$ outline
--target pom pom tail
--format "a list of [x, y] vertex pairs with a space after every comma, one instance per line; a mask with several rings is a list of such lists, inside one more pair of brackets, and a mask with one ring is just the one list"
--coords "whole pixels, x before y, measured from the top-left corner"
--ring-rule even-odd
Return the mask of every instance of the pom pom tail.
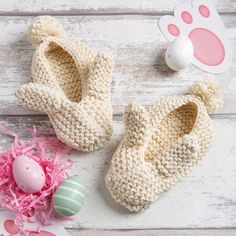
[[53, 36], [61, 38], [64, 37], [64, 30], [61, 24], [54, 18], [50, 16], [38, 16], [40, 17], [36, 17], [30, 26], [28, 30], [28, 34], [27, 35], [28, 41], [32, 43], [33, 45], [37, 45], [41, 43], [45, 38], [49, 36]]
[[191, 87], [190, 92], [193, 95], [197, 96], [202, 100], [205, 105], [206, 109], [208, 113], [212, 113], [216, 111], [218, 109], [222, 107], [223, 103], [223, 98], [219, 84], [213, 79], [207, 79], [199, 81]]

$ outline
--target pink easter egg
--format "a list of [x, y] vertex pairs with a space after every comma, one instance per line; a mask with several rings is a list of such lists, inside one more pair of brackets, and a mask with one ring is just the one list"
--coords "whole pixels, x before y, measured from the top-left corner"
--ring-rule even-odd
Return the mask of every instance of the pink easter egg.
[[45, 174], [42, 168], [36, 161], [31, 158], [24, 155], [21, 156], [16, 158], [13, 163], [13, 175], [16, 183], [19, 188], [23, 191], [27, 193], [33, 193], [37, 192], [41, 190], [45, 183]]

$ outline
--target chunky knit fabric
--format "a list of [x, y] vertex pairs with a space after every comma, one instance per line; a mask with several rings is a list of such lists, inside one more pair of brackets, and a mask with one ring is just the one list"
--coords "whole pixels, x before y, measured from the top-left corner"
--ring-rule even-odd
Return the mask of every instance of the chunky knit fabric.
[[112, 63], [111, 54], [107, 51], [100, 52], [95, 57], [90, 49], [84, 44], [75, 40], [70, 39], [64, 36], [64, 30], [57, 20], [49, 16], [42, 16], [36, 18], [29, 29], [28, 38], [34, 46], [36, 44], [36, 51], [33, 59], [32, 68], [33, 82], [22, 86], [15, 94], [24, 106], [47, 113], [59, 139], [76, 149], [83, 151], [90, 151], [101, 147], [111, 138], [112, 132], [111, 82]]
[[106, 177], [106, 184], [113, 198], [131, 211], [140, 211], [148, 207], [151, 203], [159, 198], [163, 193], [167, 191], [178, 181], [194, 166], [203, 158], [211, 146], [213, 138], [213, 127], [212, 122], [206, 110], [206, 106], [210, 112], [222, 105], [222, 97], [215, 83], [209, 80], [199, 82], [191, 88], [191, 95], [166, 97], [154, 104], [147, 110], [139, 104], [132, 103], [127, 106], [124, 115], [126, 129], [126, 133], [123, 140], [114, 154], [111, 165]]

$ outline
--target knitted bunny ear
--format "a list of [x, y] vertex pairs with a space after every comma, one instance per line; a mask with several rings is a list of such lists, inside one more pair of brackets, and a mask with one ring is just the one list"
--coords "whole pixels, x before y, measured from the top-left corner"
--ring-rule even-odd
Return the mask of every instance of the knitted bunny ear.
[[149, 117], [148, 113], [144, 107], [138, 104], [134, 103], [130, 103], [126, 108], [125, 110], [124, 117], [126, 129], [126, 141], [129, 146], [142, 145], [145, 143], [146, 138], [150, 131], [149, 130]]
[[96, 97], [97, 98], [103, 99], [109, 94], [110, 94], [113, 65], [114, 64], [111, 52], [109, 50], [106, 50], [99, 52], [95, 58], [91, 69], [90, 75], [87, 82], [87, 95]]
[[190, 135], [186, 134], [175, 142], [171, 143], [171, 145], [167, 149], [165, 153], [161, 158], [160, 160], [157, 160], [155, 164], [157, 169], [159, 173], [167, 177], [169, 177], [176, 174], [181, 174], [181, 172], [185, 172], [191, 165], [195, 164], [198, 155], [198, 151], [200, 147], [198, 143], [197, 138], [195, 135]]
[[210, 79], [207, 79], [199, 81], [191, 87], [190, 92], [192, 94], [199, 97], [203, 102], [205, 105], [206, 109], [208, 113], [212, 113], [216, 111], [218, 109], [222, 107], [223, 103], [223, 97], [219, 86], [216, 80]]
[[42, 85], [34, 83], [30, 83], [19, 87], [21, 88], [17, 90], [15, 94], [22, 104], [23, 105], [29, 108], [36, 110], [38, 110], [45, 113], [52, 113], [60, 111], [66, 98], [60, 96], [57, 91], [56, 91], [52, 88]]

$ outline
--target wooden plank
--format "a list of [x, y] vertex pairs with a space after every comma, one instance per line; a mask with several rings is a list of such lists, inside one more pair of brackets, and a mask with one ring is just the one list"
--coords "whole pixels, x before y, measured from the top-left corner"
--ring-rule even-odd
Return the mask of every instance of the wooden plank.
[[206, 229], [202, 230], [130, 230], [126, 231], [106, 230], [85, 230], [73, 231], [69, 231], [69, 235], [72, 236], [124, 236], [235, 236], [236, 234], [236, 230], [234, 229]]
[[[66, 0], [68, 1], [58, 0], [51, 1], [43, 0], [38, 1], [36, 0], [27, 0], [23, 1], [15, 0], [8, 0], [7, 3], [3, 1], [0, 1], [0, 14], [18, 14], [23, 15], [30, 14], [69, 14], [67, 15], [76, 14], [125, 14], [123, 13], [133, 14], [137, 13], [144, 14], [159, 14], [168, 13], [173, 10], [175, 6], [185, 0], [178, 0], [158, 1], [154, 0], [132, 1], [123, 0], [113, 1], [105, 0], [101, 1], [93, 0], [82, 0], [78, 1], [74, 0]], [[235, 12], [236, 8], [235, 1], [225, 0], [224, 1], [218, 0], [210, 0], [217, 8], [221, 12]]]
[[[234, 77], [236, 73], [236, 59], [234, 58], [233, 65], [230, 70], [221, 75], [216, 76], [208, 74], [192, 66], [185, 70], [178, 73], [172, 73], [165, 64], [163, 56], [167, 43], [157, 27], [157, 23], [158, 17], [153, 16], [70, 16], [57, 17], [64, 26], [69, 35], [75, 37], [79, 37], [90, 46], [97, 51], [105, 47], [111, 48], [116, 55], [116, 64], [113, 76], [112, 91], [114, 114], [121, 114], [128, 101], [136, 101], [145, 105], [149, 105], [164, 95], [179, 94], [186, 93], [188, 88], [193, 82], [206, 77], [216, 77], [223, 84], [225, 99], [225, 107], [217, 113], [221, 114], [236, 113], [236, 83]], [[32, 20], [32, 17], [13, 17], [0, 17], [0, 26], [1, 30], [0, 41], [1, 52], [0, 57], [0, 114], [7, 115], [17, 114], [15, 115], [37, 114], [24, 108], [17, 102], [13, 92], [21, 85], [32, 80], [30, 70], [33, 50], [25, 38], [27, 27]], [[233, 54], [236, 53], [236, 15], [224, 15], [223, 20], [227, 28], [227, 31], [234, 46]]]
[[[119, 143], [123, 135], [123, 124], [120, 117], [116, 117], [114, 124], [114, 134], [112, 140], [101, 150], [85, 154], [75, 151], [72, 155], [72, 159], [77, 161], [71, 173], [77, 173], [83, 178], [87, 191], [87, 198], [84, 206], [75, 221], [66, 223], [65, 226], [72, 229], [78, 228], [97, 229], [147, 229], [206, 228], [236, 228], [236, 161], [235, 157], [236, 153], [236, 142], [235, 138], [236, 128], [236, 116], [220, 116], [220, 119], [214, 119], [214, 123], [216, 130], [216, 140], [214, 146], [199, 166], [194, 168], [190, 174], [180, 182], [169, 192], [151, 206], [151, 208], [142, 213], [130, 213], [112, 199], [104, 184], [104, 179], [110, 164], [111, 158]], [[29, 117], [4, 117], [0, 117], [0, 122], [14, 130], [24, 138], [24, 132], [25, 128], [34, 126], [46, 129], [50, 126], [46, 117], [39, 116]], [[0, 135], [0, 148], [3, 150], [12, 144], [12, 140], [4, 135]]]

